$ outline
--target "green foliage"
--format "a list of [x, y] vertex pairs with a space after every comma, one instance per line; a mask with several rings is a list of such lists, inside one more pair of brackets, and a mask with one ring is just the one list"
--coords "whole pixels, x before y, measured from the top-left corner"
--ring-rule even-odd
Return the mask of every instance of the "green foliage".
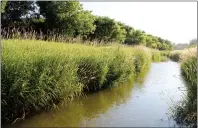
[[178, 62], [180, 58], [180, 56], [182, 52], [183, 51], [177, 50], [170, 52], [169, 56], [171, 60]]
[[131, 27], [130, 29], [128, 28], [130, 30], [128, 30], [125, 42], [125, 44], [133, 45], [137, 45], [139, 44], [144, 45], [151, 48], [155, 49], [164, 50], [170, 50], [172, 49], [172, 45], [170, 41], [162, 39], [162, 38], [154, 36], [147, 34], [144, 32], [140, 30], [133, 30]]
[[78, 77], [83, 84], [84, 86], [85, 84], [85, 89], [89, 91], [96, 91], [101, 89], [106, 77], [107, 71], [108, 73], [108, 68], [106, 63], [105, 62], [105, 58], [100, 58], [95, 56], [92, 56], [88, 57], [82, 57], [79, 61], [77, 75], [78, 73]]
[[[129, 54], [125, 52], [125, 49], [116, 48], [114, 52], [113, 53], [114, 56], [111, 57], [108, 62], [109, 63], [108, 67], [108, 71], [106, 76], [106, 80], [104, 84], [105, 86], [110, 87], [115, 86], [123, 82], [125, 82], [131, 78], [134, 74], [134, 61], [132, 60], [130, 55], [127, 55]], [[118, 51], [120, 52], [117, 52]]]
[[2, 1], [2, 3], [1, 8], [4, 13], [2, 13], [1, 17], [2, 23], [1, 21], [3, 27], [4, 26], [14, 26], [12, 25], [18, 26], [22, 24], [23, 23], [24, 25], [23, 20], [22, 16], [23, 18], [25, 15], [27, 19], [28, 17], [27, 18], [28, 13], [30, 16], [29, 12], [34, 10], [35, 8], [35, 6], [33, 6], [34, 2], [32, 1], [6, 1], [8, 2]]
[[184, 61], [181, 66], [182, 75], [185, 77], [186, 81], [190, 82], [189, 83], [188, 87], [187, 85], [189, 95], [193, 94], [192, 95], [193, 99], [198, 99], [196, 98], [197, 94], [196, 96], [197, 88], [197, 57], [195, 56], [193, 56], [189, 58]]
[[170, 53], [170, 51], [160, 51], [161, 56], [164, 56], [169, 57]]
[[[43, 40], [48, 40], [52, 36], [59, 36], [64, 37], [77, 38], [84, 41], [91, 41], [91, 42], [95, 41], [98, 43], [111, 43], [113, 42], [118, 43], [122, 43], [130, 45], [143, 45], [152, 48], [162, 50], [171, 50], [172, 46], [171, 42], [158, 37], [146, 34], [145, 32], [140, 30], [136, 30], [132, 27], [120, 22], [114, 20], [108, 17], [101, 17], [92, 15], [90, 11], [85, 11], [82, 6], [78, 1], [17, 1], [8, 1], [7, 4], [4, 0], [1, 7], [2, 11], [2, 24], [3, 28], [12, 26], [22, 29], [23, 33], [28, 31], [31, 29], [35, 35], [42, 35], [44, 36]], [[59, 41], [58, 39], [54, 41]], [[8, 33], [10, 32], [8, 29]]]
[[152, 61], [155, 62], [160, 62], [161, 60], [161, 55], [159, 50], [152, 49]]
[[10, 41], [3, 41], [4, 46], [3, 47], [2, 68], [1, 66], [2, 76], [2, 91], [1, 89], [2, 97], [2, 120], [4, 121], [7, 119], [12, 120], [23, 114], [24, 112], [27, 113], [34, 111], [38, 111], [45, 108], [52, 107], [57, 103], [62, 100], [66, 98], [72, 97], [76, 94], [81, 92], [83, 86], [79, 84], [76, 78], [77, 74], [76, 73], [75, 63], [71, 60], [69, 56], [60, 52], [56, 49], [52, 47], [48, 47], [44, 42], [39, 43], [32, 41], [27, 40], [27, 41], [20, 40], [16, 41], [12, 40]]
[[125, 42], [125, 44], [133, 45], [137, 45], [140, 44], [145, 45], [146, 43], [146, 41], [144, 33], [140, 30], [134, 30], [129, 36]]
[[94, 23], [94, 24], [96, 27], [95, 31], [89, 35], [90, 40], [92, 41], [94, 40], [98, 40], [100, 44], [102, 41], [107, 42], [111, 42], [116, 41], [122, 43], [124, 41], [126, 32], [125, 29], [112, 19], [111, 19], [107, 17], [97, 17]]
[[189, 57], [189, 58], [182, 62], [181, 67], [182, 75], [187, 84], [187, 94], [184, 100], [181, 105], [177, 105], [176, 108], [176, 112], [175, 110], [174, 117], [175, 117], [177, 122], [185, 126], [196, 127], [197, 127], [197, 58], [198, 57], [194, 56]]
[[62, 33], [67, 34], [65, 35], [73, 36], [86, 34], [93, 31], [95, 28], [94, 24], [93, 26], [94, 18], [89, 11], [84, 11], [82, 7], [79, 2], [65, 1], [37, 1], [37, 4], [40, 8], [40, 15], [42, 15], [45, 19], [46, 28], [51, 29], [49, 30], [57, 29], [61, 29]]
[[7, 3], [7, 0], [3, 0], [2, 2], [1, 0], [1, 14], [5, 12], [5, 8]]
[[162, 63], [164, 61], [168, 61], [170, 53], [170, 51], [160, 51], [161, 59]]
[[116, 42], [123, 43], [126, 37], [126, 31], [123, 26], [122, 26], [118, 23], [116, 23], [115, 28], [115, 29], [112, 36], [112, 40]]
[[161, 62], [168, 61], [168, 57], [166, 56], [161, 56]]
[[152, 55], [151, 51], [147, 51], [140, 48], [138, 48], [134, 49], [135, 53], [134, 52], [135, 59], [134, 61], [135, 65], [134, 63], [135, 67], [135, 71], [137, 75], [138, 74], [143, 70], [144, 70], [148, 67], [150, 66], [152, 59]]
[[134, 76], [150, 66], [151, 60], [151, 51], [144, 47], [125, 48], [120, 46], [99, 47], [93, 46], [88, 46], [80, 44], [65, 44], [32, 40], [3, 40], [3, 52], [1, 69], [2, 75], [1, 87], [2, 121], [3, 123], [12, 121], [24, 114], [27, 115], [45, 109], [50, 109], [56, 106], [57, 103], [64, 101], [71, 101], [75, 96], [79, 96], [84, 91], [98, 91], [104, 88], [115, 86], [121, 82], [125, 82]]
[[171, 52], [169, 57], [175, 61], [179, 61], [181, 64], [181, 73], [186, 83], [186, 85], [187, 91], [186, 89], [186, 94], [183, 101], [181, 101], [181, 104], [177, 105], [176, 106], [173, 112], [173, 116], [177, 122], [178, 123], [183, 126], [196, 127], [197, 127], [197, 47], [193, 48], [182, 50], [176, 50]]
[[126, 38], [130, 38], [132, 34], [132, 33], [134, 30], [134, 28], [130, 26], [120, 23], [121, 26], [123, 26], [126, 32]]

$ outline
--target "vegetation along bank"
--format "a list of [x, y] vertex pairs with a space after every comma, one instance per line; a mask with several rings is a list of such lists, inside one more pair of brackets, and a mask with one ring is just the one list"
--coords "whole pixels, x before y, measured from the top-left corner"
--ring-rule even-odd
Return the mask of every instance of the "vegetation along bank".
[[[102, 89], [115, 86], [120, 83], [125, 82], [139, 74], [142, 71], [148, 69], [152, 61], [154, 62], [167, 61], [169, 56], [172, 60], [181, 62], [181, 68], [182, 74], [187, 84], [187, 96], [182, 106], [179, 106], [175, 114], [178, 120], [195, 125], [196, 115], [196, 93], [197, 85], [196, 48], [184, 50], [171, 51], [174, 45], [169, 40], [149, 34], [141, 30], [132, 27], [119, 21], [106, 17], [93, 15], [90, 11], [86, 11], [79, 2], [75, 2], [67, 1], [63, 2], [57, 1], [1, 1], [2, 30], [1, 33], [3, 39], [2, 48], [2, 58], [1, 73], [2, 77], [1, 86], [2, 123], [16, 121], [17, 118], [22, 118], [35, 112], [46, 110], [56, 107], [58, 103], [70, 101], [76, 96], [80, 96], [85, 92], [91, 92], [98, 91]], [[193, 41], [189, 47], [194, 47], [196, 41]]]
[[197, 47], [192, 47], [194, 48], [189, 48], [184, 50], [178, 51], [172, 51], [170, 54], [170, 58], [175, 61], [179, 61], [181, 64], [181, 70], [182, 76], [186, 83], [186, 85], [187, 91], [184, 99], [181, 104], [182, 105], [177, 105], [174, 112], [174, 116], [177, 122], [183, 125], [185, 125], [193, 127], [197, 127]]
[[16, 40], [3, 40], [2, 47], [3, 51], [1, 73], [2, 71], [2, 84], [1, 88], [2, 98], [2, 122], [12, 122], [17, 118], [21, 118], [22, 115], [27, 115], [37, 111], [49, 109], [55, 107], [60, 101], [69, 101], [75, 97], [80, 95], [85, 91], [91, 92], [100, 90], [104, 88], [115, 86], [119, 83], [128, 81], [130, 78], [134, 77], [143, 70], [148, 69], [154, 56], [154, 61], [158, 61], [155, 56], [159, 56], [160, 55], [159, 51], [152, 52], [152, 50], [143, 46], [125, 47], [120, 45], [104, 46], [94, 46], [79, 44], [68, 44], [49, 42], [34, 40]]

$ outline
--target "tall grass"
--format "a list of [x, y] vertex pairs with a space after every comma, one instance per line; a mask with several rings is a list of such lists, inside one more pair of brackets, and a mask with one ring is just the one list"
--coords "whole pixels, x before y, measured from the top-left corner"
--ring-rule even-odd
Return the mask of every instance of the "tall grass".
[[164, 61], [168, 61], [169, 55], [170, 55], [170, 51], [160, 51], [161, 59], [162, 63]]
[[48, 30], [37, 30], [31, 27], [21, 27], [9, 26], [11, 27], [6, 27], [2, 28], [1, 35], [2, 39], [6, 40], [8, 39], [12, 39], [27, 40], [25, 39], [34, 40], [40, 40], [52, 42], [65, 43], [79, 43], [95, 45], [108, 45], [114, 43], [120, 43], [118, 42], [110, 42], [100, 41], [97, 39], [95, 39], [91, 41], [88, 39], [82, 36], [73, 37], [69, 35], [66, 35], [63, 30], [58, 29]]
[[169, 57], [170, 51], [160, 51], [161, 56], [164, 56]]
[[196, 48], [190, 48], [192, 49], [187, 49], [182, 52], [179, 57], [181, 59], [179, 59], [181, 63], [181, 69], [182, 75], [185, 81], [186, 81], [187, 93], [187, 94], [184, 100], [181, 105], [177, 105], [174, 114], [174, 116], [177, 122], [185, 126], [196, 127], [197, 127], [197, 53]]
[[16, 121], [17, 118], [25, 118], [25, 116], [43, 110], [47, 110], [56, 107], [57, 104], [64, 101], [66, 102], [71, 100], [75, 97], [81, 95], [83, 91], [98, 91], [104, 88], [116, 86], [119, 82], [124, 82], [131, 78], [150, 66], [152, 56], [151, 51], [147, 48], [140, 46], [129, 48], [118, 46], [109, 46], [105, 47], [97, 46], [91, 46], [79, 44], [66, 44], [33, 40], [2, 40], [2, 63], [1, 67], [2, 79], [1, 91], [2, 123]]
[[178, 62], [180, 58], [180, 56], [182, 52], [182, 50], [175, 50], [171, 52], [170, 52], [169, 56], [171, 60], [176, 61], [174, 62]]
[[187, 59], [190, 58], [192, 56], [196, 56], [197, 51], [197, 47], [192, 47], [194, 48], [188, 48], [184, 50], [175, 50], [171, 52], [170, 52], [169, 56], [171, 60], [178, 62], [184, 62], [186, 58]]
[[188, 48], [182, 51], [182, 52], [179, 57], [179, 61], [183, 62], [187, 59], [192, 57], [193, 56], [198, 56], [196, 55], [197, 53], [197, 47], [192, 47], [194, 48]]
[[159, 50], [152, 49], [152, 60], [155, 62], [160, 62], [161, 60], [161, 55]]

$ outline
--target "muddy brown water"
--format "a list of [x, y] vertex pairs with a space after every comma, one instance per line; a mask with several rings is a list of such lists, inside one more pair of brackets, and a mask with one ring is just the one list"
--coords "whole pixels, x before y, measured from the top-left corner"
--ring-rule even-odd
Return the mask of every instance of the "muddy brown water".
[[16, 124], [8, 126], [19, 127], [84, 127], [125, 127], [172, 127], [177, 126], [173, 119], [169, 117], [169, 107], [178, 101], [182, 100], [182, 91], [178, 88], [182, 88], [185, 86], [180, 76], [180, 66], [177, 62], [167, 61], [169, 62], [152, 63], [151, 67], [147, 74], [140, 78], [135, 82], [130, 82], [111, 89], [107, 89], [102, 91], [86, 95], [86, 96], [76, 99], [67, 105], [61, 106], [58, 110], [54, 110], [49, 112], [45, 112], [38, 114]]

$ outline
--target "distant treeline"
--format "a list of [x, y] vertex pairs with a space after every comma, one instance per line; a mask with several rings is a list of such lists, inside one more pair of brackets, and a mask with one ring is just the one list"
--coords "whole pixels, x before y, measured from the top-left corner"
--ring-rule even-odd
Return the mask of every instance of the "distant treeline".
[[44, 39], [50, 37], [50, 34], [57, 35], [63, 37], [79, 38], [85, 41], [96, 41], [99, 43], [108, 43], [117, 42], [130, 45], [136, 45], [140, 44], [148, 47], [157, 49], [162, 50], [171, 50], [173, 46], [169, 40], [163, 39], [159, 37], [148, 34], [141, 30], [137, 30], [132, 27], [108, 17], [104, 17], [92, 15], [91, 11], [87, 11], [83, 9], [82, 5], [78, 2], [66, 1], [1, 1], [1, 24], [4, 31], [2, 33], [5, 37], [5, 33], [10, 34], [13, 28], [24, 28], [20, 32], [24, 33], [32, 29], [37, 35], [41, 35], [45, 37]]

